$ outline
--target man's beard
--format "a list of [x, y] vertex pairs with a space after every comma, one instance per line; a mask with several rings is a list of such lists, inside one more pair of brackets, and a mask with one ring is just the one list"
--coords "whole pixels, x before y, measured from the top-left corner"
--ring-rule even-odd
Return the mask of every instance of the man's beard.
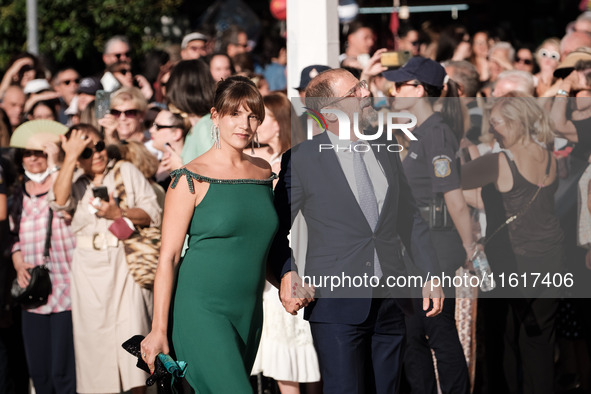
[[378, 119], [378, 112], [373, 108], [372, 103], [370, 98], [368, 98], [363, 100], [360, 104], [362, 109], [361, 114], [361, 118], [359, 122], [361, 130], [365, 130], [373, 127], [377, 125]]

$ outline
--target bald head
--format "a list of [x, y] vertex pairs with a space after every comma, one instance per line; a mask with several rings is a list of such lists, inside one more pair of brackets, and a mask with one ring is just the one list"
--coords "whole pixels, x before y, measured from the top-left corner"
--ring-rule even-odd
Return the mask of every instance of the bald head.
[[310, 81], [305, 91], [306, 101], [307, 106], [313, 109], [318, 110], [331, 102], [333, 97], [338, 97], [338, 94], [335, 89], [337, 82], [343, 79], [355, 78], [350, 72], [344, 69], [330, 69], [319, 74]]
[[24, 109], [25, 99], [25, 95], [21, 87], [16, 85], [13, 85], [8, 87], [3, 97], [1, 105], [8, 117], [12, 127], [15, 128], [21, 123]]
[[563, 58], [568, 54], [581, 47], [591, 47], [591, 35], [585, 32], [579, 31], [575, 31], [568, 34], [563, 37], [560, 43], [561, 58]]

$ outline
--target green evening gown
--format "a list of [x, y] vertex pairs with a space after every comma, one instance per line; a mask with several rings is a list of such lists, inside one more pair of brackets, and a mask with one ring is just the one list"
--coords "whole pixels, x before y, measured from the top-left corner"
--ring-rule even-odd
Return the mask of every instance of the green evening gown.
[[180, 265], [173, 304], [172, 331], [172, 343], [178, 360], [185, 360], [188, 365], [186, 378], [198, 394], [253, 393], [248, 379], [255, 358], [262, 329], [262, 296], [265, 280], [267, 254], [277, 228], [278, 221], [273, 204], [272, 182], [275, 175], [266, 180], [243, 179], [239, 180], [217, 180], [201, 176], [184, 169], [171, 172], [173, 189], [184, 174], [192, 192], [195, 180], [211, 183], [207, 193], [195, 210], [189, 226], [189, 248]]

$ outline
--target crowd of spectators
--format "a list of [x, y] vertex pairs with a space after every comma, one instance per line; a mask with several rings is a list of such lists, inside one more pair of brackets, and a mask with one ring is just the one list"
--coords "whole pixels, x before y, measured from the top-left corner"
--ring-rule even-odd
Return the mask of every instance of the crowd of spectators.
[[[106, 41], [103, 52], [104, 71], [98, 75], [84, 75], [68, 65], [50, 72], [34, 54], [15, 54], [0, 81], [0, 246], [0, 392], [26, 392], [29, 376], [38, 393], [144, 391], [144, 375], [135, 370], [135, 361], [119, 349], [124, 336], [149, 333], [152, 310], [152, 292], [138, 286], [128, 274], [122, 245], [108, 235], [98, 240], [95, 234], [106, 234], [112, 222], [125, 216], [138, 226], [159, 226], [170, 173], [211, 149], [215, 142], [210, 114], [216, 83], [236, 74], [251, 79], [264, 97], [266, 116], [252, 154], [266, 159], [278, 173], [282, 154], [299, 141], [290, 118], [294, 112], [286, 95], [286, 37], [264, 36], [258, 44], [262, 55], [255, 56], [245, 29], [232, 25], [220, 35], [205, 30], [187, 33], [176, 52], [173, 47], [151, 53], [143, 64], [131, 64], [137, 44], [117, 35]], [[445, 113], [447, 102], [437, 102], [438, 97], [461, 97], [462, 108], [449, 136], [457, 139], [446, 154], [461, 158], [463, 163], [516, 147], [506, 139], [515, 123], [524, 122], [534, 128], [516, 136], [541, 146], [537, 160], [524, 153], [500, 154], [493, 164], [498, 166], [498, 178], [488, 178], [501, 193], [511, 192], [514, 179], [550, 187], [544, 190], [556, 203], [537, 206], [539, 217], [557, 218], [556, 226], [547, 231], [552, 234], [551, 257], [584, 281], [591, 279], [591, 183], [590, 179], [591, 127], [591, 12], [585, 12], [568, 26], [563, 37], [548, 37], [528, 48], [501, 40], [487, 31], [469, 31], [461, 25], [434, 31], [403, 22], [393, 38], [394, 48], [378, 49], [373, 27], [357, 20], [344, 26], [340, 66], [364, 81], [375, 99], [425, 97], [428, 111]], [[461, 372], [472, 392], [565, 392], [572, 387], [591, 393], [591, 323], [588, 299], [563, 299], [527, 305], [525, 313], [506, 300], [483, 300], [470, 306], [470, 312], [453, 313], [459, 299], [444, 313], [456, 325], [468, 318], [472, 341], [458, 335], [467, 361]], [[45, 306], [23, 311], [9, 299], [9, 288], [14, 277], [22, 287], [29, 281], [28, 269], [40, 263], [49, 210], [55, 210], [54, 228], [56, 263], [51, 267], [55, 286], [64, 288]], [[471, 236], [491, 234], [491, 223], [485, 183], [462, 179], [463, 194], [458, 174], [456, 200], [462, 217], [472, 213], [472, 225], [458, 226], [460, 253], [472, 254]], [[63, 123], [70, 131], [59, 143], [26, 150], [10, 148], [11, 134], [25, 122], [42, 119]], [[443, 71], [421, 71], [416, 78], [389, 77], [379, 58], [387, 51], [406, 51], [410, 57], [441, 64]], [[111, 193], [111, 202], [89, 202], [93, 186], [105, 184], [112, 193], [116, 184], [110, 171], [117, 160], [127, 162], [119, 168], [131, 199], [127, 210], [119, 210]], [[275, 377], [283, 393], [299, 392], [297, 382], [317, 382], [318, 366], [312, 372]], [[440, 367], [437, 383], [446, 382], [444, 358], [439, 357], [440, 345], [423, 334], [417, 341], [433, 352]], [[330, 67], [312, 64], [302, 70], [299, 90], [304, 98], [308, 82]], [[530, 249], [515, 250], [515, 245], [525, 241], [518, 235], [521, 227], [509, 227], [508, 236], [519, 264]], [[538, 312], [543, 319], [537, 330], [520, 332], [519, 325]], [[542, 356], [522, 357], [541, 338], [548, 343]], [[426, 85], [440, 72], [444, 87], [433, 91]], [[271, 305], [270, 286], [265, 295], [268, 314], [284, 313]], [[422, 378], [407, 372], [408, 382], [400, 387], [403, 392]], [[491, 266], [507, 257], [490, 251]], [[257, 360], [257, 371], [265, 374], [269, 361]], [[534, 384], [531, 378], [542, 374], [548, 384]], [[307, 330], [301, 321], [280, 322]], [[490, 106], [488, 98], [506, 100]], [[456, 270], [465, 260], [449, 263]], [[263, 356], [273, 352], [261, 345]], [[547, 170], [536, 176], [535, 167]], [[301, 335], [310, 342], [309, 331]], [[399, 140], [407, 148], [411, 142]]]

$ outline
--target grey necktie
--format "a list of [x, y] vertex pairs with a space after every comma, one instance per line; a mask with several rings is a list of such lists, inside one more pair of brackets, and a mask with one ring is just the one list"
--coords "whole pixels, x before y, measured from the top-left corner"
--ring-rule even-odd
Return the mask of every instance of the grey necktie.
[[[360, 207], [372, 230], [375, 231], [379, 216], [379, 212], [377, 200], [371, 180], [364, 160], [365, 151], [371, 148], [359, 140], [353, 143], [353, 164]], [[378, 260], [377, 252], [374, 247], [374, 275], [380, 279], [383, 275], [382, 270]]]

